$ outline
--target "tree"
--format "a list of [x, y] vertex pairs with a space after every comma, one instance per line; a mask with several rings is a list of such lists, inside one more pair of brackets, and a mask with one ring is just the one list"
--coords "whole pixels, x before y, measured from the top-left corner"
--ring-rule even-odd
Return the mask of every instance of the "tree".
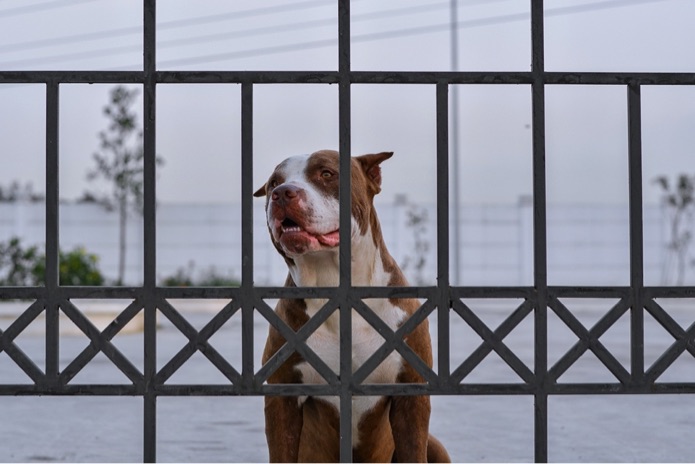
[[[654, 181], [663, 190], [663, 200], [669, 215], [669, 240], [667, 244], [668, 256], [664, 264], [663, 275], [664, 284], [670, 280], [671, 261], [675, 258], [675, 285], [683, 285], [689, 254], [689, 250], [693, 236], [691, 229], [693, 218], [695, 214], [695, 176], [689, 176], [685, 174], [680, 174], [672, 186], [667, 176], [659, 176]], [[695, 264], [695, 260], [691, 260], [691, 264]]]
[[428, 217], [428, 210], [424, 207], [420, 207], [412, 203], [406, 212], [407, 217], [406, 222], [406, 227], [412, 231], [413, 237], [413, 245], [412, 254], [407, 255], [403, 262], [403, 271], [409, 271], [412, 265], [413, 270], [411, 271], [416, 285], [424, 285], [428, 282], [424, 275], [424, 272], [430, 247], [430, 243], [427, 239], [428, 235], [427, 225]]
[[[111, 183], [111, 193], [99, 199], [99, 203], [109, 210], [117, 210], [119, 217], [119, 254], [117, 284], [121, 285], [124, 279], [127, 247], [126, 238], [127, 222], [130, 208], [142, 215], [143, 189], [143, 160], [144, 156], [142, 131], [138, 126], [136, 115], [131, 109], [139, 91], [122, 86], [117, 86], [110, 93], [110, 101], [103, 111], [109, 120], [108, 128], [99, 133], [100, 150], [93, 155], [97, 167], [87, 174], [89, 180], [103, 178]], [[156, 163], [161, 165], [162, 161], [158, 156]]]

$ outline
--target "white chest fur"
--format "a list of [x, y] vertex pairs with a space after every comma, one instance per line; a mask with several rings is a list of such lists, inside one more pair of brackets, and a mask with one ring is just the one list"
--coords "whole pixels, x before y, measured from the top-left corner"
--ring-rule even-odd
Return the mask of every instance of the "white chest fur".
[[[337, 375], [340, 370], [340, 348], [339, 315], [337, 311], [308, 338], [307, 344]], [[353, 309], [352, 316], [352, 369], [353, 373], [383, 344], [385, 339]], [[403, 364], [403, 358], [395, 350], [375, 369], [367, 377], [363, 383], [367, 384], [378, 383], [395, 383]], [[367, 299], [365, 302], [394, 332], [405, 317], [405, 312], [392, 304], [387, 300]], [[361, 419], [378, 402], [379, 397], [355, 396], [353, 400], [352, 416], [353, 430], [353, 443], [356, 447], [358, 438], [357, 427]], [[326, 380], [310, 365], [305, 362], [296, 366], [302, 375], [302, 381], [306, 384], [325, 384]], [[312, 317], [325, 301], [317, 300], [307, 300], [307, 311]], [[339, 397], [322, 397], [322, 399], [332, 404], [339, 410]], [[306, 397], [300, 397], [301, 404]]]

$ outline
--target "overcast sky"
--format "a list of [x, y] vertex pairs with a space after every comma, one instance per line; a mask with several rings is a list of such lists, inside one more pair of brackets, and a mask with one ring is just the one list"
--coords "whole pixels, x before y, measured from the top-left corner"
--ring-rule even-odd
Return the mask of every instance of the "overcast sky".
[[[333, 0], [163, 0], [158, 3], [158, 69], [172, 70], [335, 70], [337, 66], [337, 7]], [[553, 71], [604, 71], [695, 72], [695, 0], [546, 0], [546, 69]], [[141, 68], [141, 0], [0, 0], [0, 70], [73, 69], [132, 70]], [[166, 161], [159, 174], [157, 189], [160, 201], [206, 202], [239, 201], [240, 89], [237, 85], [159, 85], [157, 96], [157, 151]], [[625, 87], [550, 87], [546, 88], [548, 201], [552, 203], [625, 203], [627, 199], [627, 128]], [[532, 191], [531, 154], [531, 94], [529, 86], [464, 86], [460, 87], [461, 191], [463, 203], [514, 203]], [[397, 153], [384, 167], [384, 201], [392, 201], [396, 194], [406, 194], [412, 201], [435, 201], [435, 90], [433, 86], [381, 86], [353, 86], [352, 146], [354, 154], [389, 150]], [[352, 70], [450, 70], [449, 0], [352, 0]], [[323, 85], [255, 86], [254, 179], [260, 186], [276, 163], [290, 155], [338, 146], [337, 86]], [[531, 69], [529, 0], [459, 0], [460, 69], [480, 71], [525, 71]], [[658, 174], [695, 173], [695, 87], [652, 87], [643, 89], [645, 197], [655, 203], [659, 193], [650, 180]], [[0, 85], [0, 186], [15, 180], [33, 183], [35, 191], [44, 191], [44, 87], [40, 85]], [[85, 180], [98, 144], [97, 133], [107, 125], [101, 112], [108, 99], [109, 85], [61, 85], [60, 174], [61, 198], [78, 198], [86, 189], [106, 189]]]

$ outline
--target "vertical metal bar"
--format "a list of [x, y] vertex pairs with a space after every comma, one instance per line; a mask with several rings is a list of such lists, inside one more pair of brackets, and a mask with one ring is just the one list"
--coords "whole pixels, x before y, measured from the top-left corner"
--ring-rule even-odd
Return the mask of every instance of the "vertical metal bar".
[[[452, 280], [455, 285], [461, 285], [461, 224], [460, 219], [461, 211], [460, 184], [459, 180], [460, 172], [459, 120], [459, 94], [457, 85], [451, 86], [451, 125], [452, 129], [451, 136], [451, 150], [452, 158], [451, 171], [442, 174], [452, 179], [452, 198], [453, 208], [452, 212], [453, 256], [453, 278]], [[451, 71], [459, 71], [458, 50], [458, 15], [457, 4], [458, 0], [451, 0], [450, 7], [450, 49]]]
[[143, 193], [144, 199], [144, 286], [148, 289], [154, 289], [156, 285], [156, 194], [156, 124], [155, 120], [156, 104], [156, 67], [155, 54], [156, 50], [155, 31], [156, 26], [155, 19], [155, 0], [145, 0], [144, 47], [144, 62], [145, 72], [144, 95], [144, 189]]
[[144, 427], [143, 462], [150, 463], [156, 462], [156, 403], [157, 399], [156, 395], [147, 393], [144, 396]]
[[57, 301], [56, 289], [59, 285], [59, 86], [57, 82], [52, 81], [47, 84], [46, 93], [46, 199], [45, 210], [46, 214], [45, 237], [46, 260], [45, 265], [45, 285], [47, 290], [46, 313], [46, 342], [45, 346], [46, 356], [46, 376], [49, 381], [57, 381], [59, 365], [59, 307]]
[[351, 247], [350, 238], [351, 216], [350, 176], [351, 164], [351, 106], [350, 59], [349, 0], [339, 0], [339, 75], [340, 79], [339, 88], [339, 143], [341, 176], [340, 177], [340, 277], [341, 284], [341, 289], [349, 288], [351, 284]]
[[[448, 94], [449, 86], [445, 83], [440, 83], [436, 85], [437, 143], [437, 171], [438, 175], [437, 192], [437, 256], [438, 262], [437, 281], [439, 297], [438, 306], [438, 373], [441, 385], [447, 385], [450, 374], [450, 285], [449, 262], [450, 245], [449, 240], [449, 122], [449, 106]], [[459, 251], [455, 248], [456, 254]]]
[[352, 323], [351, 319], [352, 309], [349, 297], [352, 283], [351, 276], [351, 173], [351, 94], [350, 53], [350, 0], [339, 0], [338, 7], [339, 42], [338, 46], [339, 60], [339, 126], [340, 180], [339, 188], [340, 208], [340, 244], [339, 257], [340, 265], [340, 283], [339, 287], [340, 303], [340, 377], [341, 384], [340, 393], [340, 462], [352, 462], [352, 394], [351, 390], [352, 378]]
[[253, 318], [254, 314], [253, 301], [253, 274], [254, 270], [253, 253], [253, 119], [253, 83], [243, 83], [241, 87], [241, 175], [242, 255], [242, 291], [243, 295], [242, 310], [242, 377], [244, 381], [244, 386], [249, 388], [253, 387], [254, 368], [253, 333]]
[[631, 326], [631, 363], [632, 379], [634, 383], [641, 384], [644, 380], [644, 308], [643, 294], [644, 282], [643, 212], [642, 171], [641, 101], [641, 87], [631, 83], [627, 88], [628, 106], [628, 135], [629, 179], [630, 255], [630, 278], [632, 297]]
[[156, 462], [156, 408], [157, 400], [154, 382], [156, 371], [156, 215], [156, 117], [156, 0], [143, 0], [143, 64], [145, 77], [144, 88], [144, 189], [143, 193], [144, 201], [143, 209], [144, 223], [144, 319], [144, 376], [145, 380], [144, 397], [144, 441], [143, 458], [145, 462]]
[[534, 415], [535, 451], [535, 462], [548, 462], [548, 388], [546, 384], [547, 362], [547, 230], [545, 136], [544, 25], [544, 9], [543, 0], [531, 0], [532, 73], [533, 77], [532, 91], [533, 153], [534, 266], [534, 282], [536, 293], [536, 302], [534, 316], [535, 357], [534, 364], [536, 383]]

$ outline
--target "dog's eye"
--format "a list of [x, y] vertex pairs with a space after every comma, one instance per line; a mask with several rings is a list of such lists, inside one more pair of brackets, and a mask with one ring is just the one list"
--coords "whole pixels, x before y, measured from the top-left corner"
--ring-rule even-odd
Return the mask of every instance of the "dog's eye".
[[331, 179], [329, 178], [333, 177], [333, 173], [331, 171], [327, 170], [323, 170], [321, 174], [322, 178], [327, 179]]
[[278, 181], [274, 179], [269, 182], [269, 187], [272, 189], [276, 188], [278, 185]]

